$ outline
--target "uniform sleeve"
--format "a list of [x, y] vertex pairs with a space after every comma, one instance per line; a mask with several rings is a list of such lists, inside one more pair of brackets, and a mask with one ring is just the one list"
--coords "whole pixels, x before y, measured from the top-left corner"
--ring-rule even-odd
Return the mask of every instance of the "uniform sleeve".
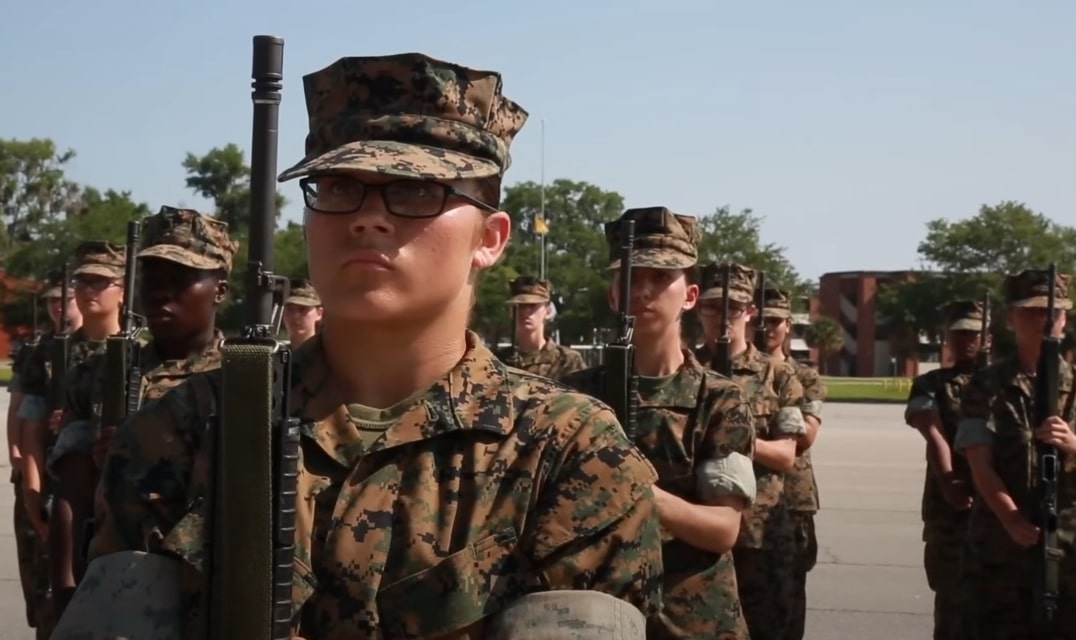
[[962, 390], [960, 406], [960, 419], [953, 445], [954, 451], [961, 452], [972, 445], [993, 445], [996, 429], [991, 408], [993, 403], [995, 393], [983, 371], [979, 371]]
[[585, 369], [586, 365], [580, 353], [572, 349], [566, 349], [566, 354], [564, 366], [562, 371], [562, 375]]
[[936, 377], [929, 372], [914, 378], [904, 414], [905, 423], [911, 426], [911, 417], [919, 413], [934, 411], [938, 408], [936, 397], [937, 392]]
[[25, 366], [22, 372], [22, 384], [24, 395], [47, 398], [49, 389], [48, 382], [48, 371], [46, 365], [48, 340], [41, 340], [33, 349], [26, 359]]
[[190, 421], [195, 413], [189, 409], [196, 398], [188, 391], [189, 382], [156, 401], [150, 402], [117, 428], [112, 440], [97, 491], [95, 518], [98, 522], [98, 531], [90, 544], [89, 559], [121, 551], [160, 551], [162, 539], [187, 512], [189, 484], [195, 451], [189, 434], [195, 430]]
[[796, 370], [796, 375], [803, 388], [804, 399], [801, 405], [801, 411], [805, 416], [809, 415], [821, 421], [823, 404], [827, 394], [827, 390], [820, 375], [812, 367], [802, 366]]
[[734, 384], [727, 384], [713, 390], [709, 401], [713, 403], [713, 411], [702, 440], [702, 444], [696, 458], [696, 487], [701, 503], [709, 505], [717, 504], [720, 499], [731, 496], [741, 498], [753, 503], [757, 494], [756, 479], [752, 462], [756, 437], [750, 405], [746, 403], [743, 391]]
[[806, 426], [801, 408], [804, 398], [804, 390], [793, 369], [788, 365], [783, 363], [776, 371], [774, 379], [778, 398], [778, 410], [771, 428], [774, 434], [797, 437], [806, 434]]
[[567, 420], [578, 424], [557, 463], [551, 468], [538, 499], [532, 559], [548, 590], [592, 590], [607, 593], [631, 603], [649, 616], [660, 610], [663, 573], [659, 524], [652, 487], [658, 478], [655, 470], [636, 448], [630, 445], [611, 410], [579, 394], [566, 394], [557, 400], [550, 416], [555, 421]]

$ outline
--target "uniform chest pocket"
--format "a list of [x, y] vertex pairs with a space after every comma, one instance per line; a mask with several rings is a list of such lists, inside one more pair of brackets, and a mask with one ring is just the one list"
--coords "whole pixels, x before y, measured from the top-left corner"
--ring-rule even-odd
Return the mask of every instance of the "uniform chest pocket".
[[533, 589], [536, 583], [525, 566], [518, 548], [518, 538], [515, 530], [509, 527], [474, 542], [463, 549], [444, 558], [431, 567], [396, 581], [380, 589], [377, 595], [377, 604], [383, 635], [387, 637], [431, 638], [457, 631], [501, 610], [508, 604]]

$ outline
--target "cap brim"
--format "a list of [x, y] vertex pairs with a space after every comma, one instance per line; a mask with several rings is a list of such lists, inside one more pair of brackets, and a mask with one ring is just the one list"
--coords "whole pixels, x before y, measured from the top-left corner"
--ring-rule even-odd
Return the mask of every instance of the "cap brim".
[[221, 264], [216, 260], [175, 245], [160, 244], [152, 246], [142, 250], [137, 254], [137, 258], [156, 258], [166, 260], [197, 269], [214, 269], [223, 268]]
[[502, 174], [501, 167], [492, 161], [465, 154], [434, 147], [391, 141], [358, 141], [349, 143], [313, 158], [304, 160], [280, 174], [278, 181], [282, 182], [312, 174], [343, 170], [368, 172], [403, 178], [435, 180], [451, 180], [483, 178]]
[[977, 332], [982, 330], [983, 324], [981, 320], [978, 320], [965, 318], [957, 320], [948, 326], [948, 331], [975, 331]]
[[321, 301], [307, 297], [297, 296], [292, 296], [285, 299], [284, 304], [286, 305], [291, 304], [300, 306], [315, 307], [322, 306]]
[[509, 299], [507, 304], [541, 304], [550, 302], [550, 299], [534, 294], [520, 294]]
[[[730, 289], [729, 294], [729, 300], [745, 304], [754, 304], [754, 299], [751, 295]], [[700, 300], [723, 299], [723, 289], [720, 287], [705, 290], [700, 296]]]
[[[662, 249], [644, 249], [633, 250], [631, 256], [631, 264], [633, 268], [676, 269], [685, 269], [693, 267], [697, 264], [697, 260], [683, 254]], [[607, 269], [614, 270], [620, 268], [620, 260], [615, 260]]]
[[[1015, 307], [1042, 308], [1048, 308], [1048, 296], [1037, 296], [1030, 298], [1016, 301], [1009, 303], [1010, 306]], [[1066, 310], [1071, 309], [1073, 305], [1072, 300], [1066, 299], [1055, 299], [1055, 309]]]
[[87, 264], [79, 267], [74, 270], [72, 275], [76, 276], [81, 274], [96, 275], [111, 278], [118, 278], [122, 277], [124, 272], [120, 268], [97, 264]]
[[[763, 318], [785, 318], [783, 319], [791, 318], [791, 313], [788, 309], [770, 308], [765, 308], [763, 311]], [[719, 297], [720, 295], [720, 289], [719, 291]]]
[[61, 298], [63, 294], [61, 287], [53, 287], [45, 290], [40, 296], [41, 298], [46, 299], [56, 298], [57, 299]]

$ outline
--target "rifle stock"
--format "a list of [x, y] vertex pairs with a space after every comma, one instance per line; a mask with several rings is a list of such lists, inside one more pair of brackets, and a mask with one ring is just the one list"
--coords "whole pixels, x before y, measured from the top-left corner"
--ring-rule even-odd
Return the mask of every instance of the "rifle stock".
[[603, 362], [605, 386], [604, 399], [614, 410], [629, 440], [634, 441], [637, 429], [637, 390], [638, 380], [634, 373], [634, 346], [632, 342], [635, 318], [630, 312], [631, 298], [632, 253], [634, 246], [634, 220], [624, 220], [621, 234], [617, 326], [617, 336], [603, 350]]
[[299, 421], [290, 417], [291, 349], [276, 340], [273, 300], [276, 283], [287, 280], [272, 273], [272, 242], [275, 218], [277, 135], [282, 84], [283, 38], [257, 35], [253, 40], [252, 89], [253, 114], [251, 180], [252, 197], [247, 290], [247, 321], [240, 338], [226, 340], [221, 347], [223, 391], [216, 440], [209, 559], [212, 579], [208, 636], [214, 640], [241, 638], [284, 640], [291, 638], [292, 583], [294, 574], [295, 512], [299, 430]]
[[[1059, 457], [1055, 447], [1036, 440], [1034, 446], [1038, 472], [1032, 476], [1033, 504], [1032, 522], [1040, 529], [1041, 535], [1034, 549], [1035, 557], [1033, 592], [1033, 614], [1038, 621], [1050, 621], [1057, 610], [1059, 572], [1061, 551], [1058, 547], [1058, 489]], [[1034, 389], [1034, 413], [1032, 429], [1038, 428], [1047, 418], [1059, 415], [1060, 374], [1060, 339], [1053, 336], [1054, 314], [1056, 309], [1055, 288], [1057, 265], [1052, 263], [1049, 267], [1047, 315]]]

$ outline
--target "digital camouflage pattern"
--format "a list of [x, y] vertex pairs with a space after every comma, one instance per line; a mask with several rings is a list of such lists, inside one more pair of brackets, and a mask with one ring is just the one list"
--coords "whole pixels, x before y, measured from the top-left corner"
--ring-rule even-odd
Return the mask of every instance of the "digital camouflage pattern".
[[554, 380], [560, 380], [565, 376], [573, 372], [581, 370], [586, 367], [584, 360], [579, 352], [558, 344], [548, 339], [540, 350], [532, 352], [523, 352], [517, 347], [507, 347], [498, 351], [497, 358], [515, 368], [521, 369], [530, 373]]
[[94, 275], [117, 279], [123, 277], [126, 257], [126, 247], [102, 241], [87, 241], [80, 244], [75, 250], [76, 266], [71, 275]]
[[1049, 272], [1045, 270], [1026, 270], [1017, 274], [1007, 276], [1004, 282], [1004, 293], [1006, 302], [1009, 306], [1046, 308], [1050, 289], [1053, 288], [1055, 295], [1055, 305], [1057, 309], [1067, 310], [1072, 309], [1073, 305], [1069, 291], [1072, 276], [1058, 272], [1052, 284], [1049, 280]]
[[502, 78], [499, 73], [472, 69], [417, 53], [382, 56], [342, 58], [322, 70], [303, 76], [309, 122], [305, 158], [279, 176], [280, 182], [320, 172], [339, 170], [359, 170], [412, 179], [450, 180], [502, 176], [510, 164], [509, 144], [526, 122], [527, 112], [502, 94]]
[[[793, 565], [793, 605], [790, 615], [790, 630], [786, 638], [800, 640], [804, 637], [807, 606], [806, 577], [817, 563], [818, 545], [814, 517], [820, 506], [818, 487], [811, 458], [811, 451], [807, 450], [796, 458], [794, 470], [785, 476], [784, 496], [792, 521], [795, 550], [795, 561]], [[805, 417], [812, 416], [822, 422], [822, 408], [827, 392], [821, 377], [816, 369], [789, 358], [785, 361], [792, 366], [804, 392], [804, 400], [800, 408]], [[770, 314], [772, 300], [767, 299], [765, 313]], [[789, 296], [783, 296], [786, 302]]]
[[310, 281], [306, 279], [291, 279], [290, 288], [288, 297], [284, 300], [284, 304], [292, 304], [301, 306], [318, 307], [322, 305], [320, 298]]
[[[58, 299], [62, 297], [62, 289], [63, 271], [51, 271], [47, 276], [45, 285], [39, 296], [42, 300]], [[69, 292], [69, 296], [72, 294]]]
[[[97, 355], [69, 370], [64, 386], [66, 393], [63, 423], [56, 443], [49, 457], [50, 469], [63, 456], [69, 453], [89, 453], [99, 437], [102, 426], [117, 426], [101, 424], [103, 385], [108, 377], [107, 364], [103, 355]], [[184, 359], [163, 360], [152, 341], [140, 344], [138, 355], [142, 379], [140, 387], [141, 404], [159, 398], [197, 373], [219, 369], [221, 365], [219, 347], [224, 335], [217, 330], [214, 338], [204, 351]]]
[[[1035, 558], [1033, 552], [1014, 543], [992, 511], [981, 501], [976, 502], [970, 516], [961, 582], [963, 596], [968, 606], [965, 622], [976, 640], [1055, 640], [1076, 638], [1076, 609], [1068, 605], [1076, 595], [1076, 460], [1062, 453], [1058, 487], [1058, 540], [1063, 556], [1060, 563], [1059, 607], [1052, 624], [1039, 625], [1032, 622], [1031, 591]], [[1033, 413], [1033, 380], [1021, 373], [1015, 360], [1001, 360], [979, 370], [972, 377], [962, 393], [956, 447], [959, 451], [975, 443], [992, 445], [994, 467], [1006, 490], [1023, 514], [1030, 514], [1033, 498], [1031, 478], [1038, 471], [1032, 443], [1030, 417]], [[1061, 392], [1058, 405], [1066, 422], [1076, 431], [1076, 366], [1059, 360]]]
[[[651, 487], [657, 477], [652, 466], [626, 441], [613, 413], [604, 405], [541, 378], [505, 367], [468, 331], [466, 355], [456, 367], [429, 389], [383, 412], [344, 403], [343, 391], [328, 371], [319, 336], [307, 341], [295, 352], [292, 406], [304, 419], [298, 486], [294, 597], [299, 636], [310, 638], [481, 637], [482, 620], [531, 590], [596, 589], [629, 601], [647, 615], [659, 610], [662, 576], [660, 538]], [[220, 371], [199, 375], [147, 406], [116, 431], [102, 477], [102, 492], [111, 509], [91, 544], [90, 558], [121, 550], [143, 550], [173, 554], [184, 560], [183, 587], [188, 605], [186, 637], [200, 637], [204, 628], [199, 600], [206, 582], [201, 574], [210, 470], [211, 415], [215, 412]], [[388, 422], [374, 425], [361, 416], [373, 410]]]
[[985, 308], [982, 301], [960, 300], [950, 304], [947, 309], [947, 331], [981, 331], [985, 315]]
[[741, 264], [721, 262], [713, 262], [707, 264], [702, 268], [700, 290], [701, 288], [700, 300], [722, 299], [723, 294], [725, 265], [729, 266], [729, 299], [745, 305], [753, 304], [756, 288], [757, 274], [755, 270]]
[[222, 270], [230, 272], [239, 243], [230, 238], [227, 223], [192, 210], [163, 206], [158, 214], [144, 218], [141, 224], [141, 244], [136, 258], [159, 258], [200, 270]]
[[[757, 496], [754, 505], [745, 512], [739, 538], [733, 553], [741, 602], [752, 638], [783, 638], [788, 633], [796, 607], [794, 562], [796, 553], [793, 524], [788, 506], [784, 499], [784, 475], [755, 462], [754, 469], [757, 480]], [[806, 432], [801, 408], [805, 394], [792, 366], [757, 350], [753, 344], [748, 344], [747, 349], [732, 358], [732, 379], [743, 388], [754, 418], [756, 435], [759, 439], [774, 440], [786, 437], [800, 437]]]
[[[34, 396], [48, 398], [52, 368], [48, 358], [50, 345], [56, 334], [51, 334], [42, 338], [27, 358], [22, 379], [24, 394], [28, 396]], [[79, 329], [70, 334], [69, 341], [69, 359], [70, 367], [78, 365], [104, 349], [105, 341], [91, 341], [87, 339], [83, 330]], [[52, 407], [57, 410], [63, 407]], [[60, 376], [67, 372], [59, 372]]]
[[[935, 595], [934, 606], [935, 638], [963, 640], [960, 578], [962, 550], [970, 511], [957, 511], [946, 501], [934, 473], [927, 465], [925, 473], [921, 512], [923, 522], [924, 568], [929, 586]], [[924, 411], [936, 411], [940, 418], [942, 435], [952, 449], [959, 423], [961, 396], [974, 371], [949, 367], [932, 370], [913, 379], [905, 413], [905, 422], [912, 427], [912, 415]], [[954, 475], [971, 484], [970, 472], [965, 457], [954, 454], [952, 460]]]
[[[743, 390], [728, 379], [704, 367], [686, 350], [684, 365], [668, 378], [639, 377], [636, 445], [658, 470], [658, 486], [692, 504], [715, 504], [715, 499], [732, 496], [754, 501], [755, 480], [749, 460], [754, 456], [755, 428]], [[731, 551], [718, 555], [667, 536], [662, 551], [665, 572], [662, 613], [649, 621], [648, 639], [683, 638], [748, 639], [747, 627], [739, 601], [737, 582]], [[605, 369], [597, 366], [566, 377], [565, 383], [589, 395], [600, 398], [605, 387]]]
[[695, 217], [675, 213], [664, 207], [628, 209], [616, 220], [605, 223], [604, 228], [609, 253], [610, 269], [620, 269], [621, 235], [626, 220], [634, 220], [634, 246], [631, 255], [632, 268], [685, 269], [695, 266], [698, 254], [697, 248], [702, 236]]
[[549, 281], [528, 276], [514, 278], [509, 284], [511, 297], [508, 301], [508, 305], [523, 304], [541, 304], [550, 302], [552, 295], [552, 286]]
[[768, 287], [764, 290], [763, 297], [763, 318], [777, 318], [788, 319], [792, 317], [791, 308], [791, 291]]

